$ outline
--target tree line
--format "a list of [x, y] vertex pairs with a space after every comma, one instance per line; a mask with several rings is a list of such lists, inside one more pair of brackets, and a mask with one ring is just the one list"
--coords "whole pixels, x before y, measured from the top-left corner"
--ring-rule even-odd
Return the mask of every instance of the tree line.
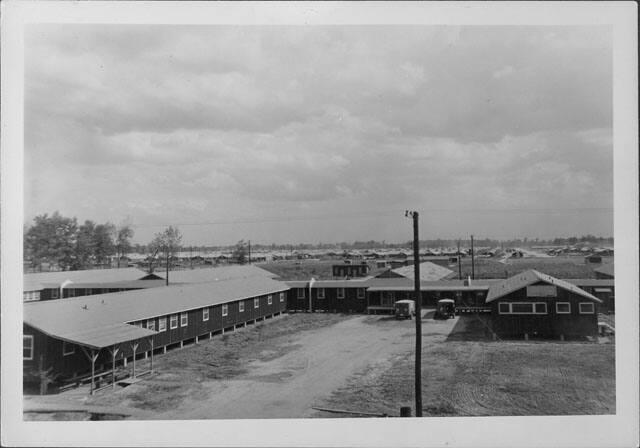
[[[46, 213], [35, 217], [31, 225], [24, 228], [24, 258], [30, 269], [38, 271], [46, 263], [61, 270], [78, 270], [110, 266], [113, 256], [119, 261], [134, 249], [131, 243], [134, 232], [130, 223], [124, 222], [117, 226], [110, 222], [98, 223], [87, 219], [80, 225], [76, 217], [66, 217], [56, 211], [50, 215]], [[170, 263], [173, 256], [179, 251], [182, 238], [180, 230], [176, 227], [171, 226], [161, 232], [156, 233], [150, 243], [145, 247], [151, 255], [149, 270], [153, 270], [155, 260], [164, 259]]]

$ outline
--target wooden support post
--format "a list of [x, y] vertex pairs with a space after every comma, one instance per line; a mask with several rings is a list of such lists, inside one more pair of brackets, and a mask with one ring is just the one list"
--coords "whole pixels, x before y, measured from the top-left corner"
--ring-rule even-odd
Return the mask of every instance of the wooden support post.
[[149, 339], [151, 350], [150, 369], [151, 372], [153, 372], [153, 358], [154, 344], [153, 337], [150, 337]]
[[195, 344], [198, 344], [199, 340], [199, 336], [195, 336]]
[[529, 340], [529, 336], [528, 333], [525, 333], [524, 337], [525, 339], [525, 341], [528, 341]]
[[119, 350], [119, 349], [118, 347], [117, 349], [115, 345], [110, 350], [112, 357], [112, 389], [115, 389], [115, 364], [116, 356]]
[[132, 378], [135, 378], [135, 367], [136, 355], [136, 351], [139, 345], [139, 343], [135, 342], [137, 343], [132, 343], [131, 346], [133, 352], [132, 363]]
[[565, 340], [564, 334], [561, 334], [560, 336], [560, 340], [563, 341]]
[[84, 346], [81, 346], [81, 348], [91, 363], [91, 380], [90, 395], [94, 395], [95, 383], [95, 362], [97, 359], [99, 354], [99, 350], [97, 354], [94, 349], [90, 349], [90, 353], [86, 350]]
[[183, 340], [181, 340], [179, 344], [180, 348], [183, 348], [184, 344]]
[[163, 354], [166, 354], [167, 349], [166, 346], [167, 345], [163, 346]]

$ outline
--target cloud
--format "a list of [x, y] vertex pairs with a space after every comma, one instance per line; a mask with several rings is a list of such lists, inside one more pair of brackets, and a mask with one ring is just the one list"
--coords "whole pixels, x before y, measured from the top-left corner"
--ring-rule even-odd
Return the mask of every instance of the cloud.
[[307, 213], [345, 214], [407, 207], [496, 208], [521, 207], [568, 208], [593, 204], [612, 205], [612, 119], [611, 32], [605, 27], [528, 27], [364, 26], [304, 27], [93, 25], [32, 25], [25, 39], [25, 154], [27, 217], [57, 208], [83, 218], [118, 221], [114, 216], [134, 216], [142, 222], [206, 222], [225, 216], [265, 216]]

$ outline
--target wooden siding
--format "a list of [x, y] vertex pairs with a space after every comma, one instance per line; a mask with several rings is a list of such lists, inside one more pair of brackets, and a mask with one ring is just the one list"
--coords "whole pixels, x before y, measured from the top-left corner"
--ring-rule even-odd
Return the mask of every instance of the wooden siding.
[[[116, 358], [118, 366], [122, 364], [124, 359], [133, 357], [133, 344], [138, 343], [136, 356], [152, 349], [150, 341], [152, 337], [154, 350], [192, 340], [197, 337], [208, 336], [228, 328], [268, 317], [287, 311], [286, 291], [283, 292], [284, 301], [280, 302], [280, 293], [273, 293], [270, 305], [268, 294], [228, 303], [228, 316], [222, 316], [222, 304], [186, 311], [187, 325], [181, 326], [180, 312], [176, 313], [178, 321], [178, 328], [170, 329], [171, 314], [158, 316], [148, 319], [128, 322], [132, 324], [147, 328], [149, 321], [153, 321], [154, 330], [158, 331], [160, 318], [166, 318], [166, 329], [150, 337], [115, 345], [120, 350]], [[75, 346], [75, 353], [64, 357], [62, 351], [63, 341], [46, 335], [36, 329], [25, 324], [23, 328], [24, 335], [34, 335], [33, 360], [24, 360], [25, 377], [39, 368], [39, 361], [41, 356], [44, 369], [52, 368], [53, 372], [60, 375], [60, 379], [70, 379], [76, 374], [85, 374], [91, 370], [90, 361], [79, 346]], [[97, 372], [103, 364], [107, 370], [111, 368], [112, 360], [108, 348], [101, 349], [96, 364]], [[205, 308], [209, 310], [209, 320], [203, 320], [203, 312]], [[246, 304], [244, 312], [239, 311], [239, 302]], [[255, 308], [254, 299], [258, 299], [259, 307]]]
[[[493, 331], [501, 338], [523, 338], [526, 333], [529, 337], [558, 338], [562, 335], [566, 338], [581, 338], [587, 336], [597, 336], [598, 327], [597, 322], [598, 304], [573, 292], [557, 287], [557, 298], [539, 298], [527, 297], [526, 288], [522, 288], [494, 301], [489, 304], [492, 310], [491, 315], [491, 324]], [[543, 302], [547, 304], [547, 314], [499, 314], [499, 303], [517, 303], [519, 302]], [[557, 314], [556, 309], [556, 302], [570, 302], [570, 314]], [[594, 314], [579, 314], [579, 303], [594, 303]]]

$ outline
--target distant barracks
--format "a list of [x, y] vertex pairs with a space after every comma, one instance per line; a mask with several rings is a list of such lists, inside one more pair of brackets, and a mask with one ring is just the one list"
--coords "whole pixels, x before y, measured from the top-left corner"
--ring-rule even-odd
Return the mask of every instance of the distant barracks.
[[[393, 311], [396, 300], [413, 299], [413, 267], [405, 267], [385, 271], [378, 275], [344, 280], [279, 281], [274, 274], [252, 265], [170, 271], [170, 285], [165, 287], [164, 273], [147, 274], [135, 268], [24, 274], [23, 375], [25, 387], [45, 393], [85, 382], [91, 383], [91, 392], [101, 387], [114, 387], [117, 381], [128, 380], [117, 376], [121, 366], [131, 370], [131, 380], [148, 372], [136, 371], [136, 360], [145, 359], [153, 370], [153, 357], [169, 349], [189, 344], [290, 312], [384, 313]], [[447, 280], [453, 272], [425, 261], [421, 266], [421, 300], [423, 306], [433, 306], [442, 298], [454, 299], [457, 313], [476, 313], [485, 315], [493, 338], [536, 338], [575, 339], [598, 335], [598, 313], [612, 311], [614, 304], [614, 282], [613, 278], [559, 280], [533, 269], [504, 280]]]

